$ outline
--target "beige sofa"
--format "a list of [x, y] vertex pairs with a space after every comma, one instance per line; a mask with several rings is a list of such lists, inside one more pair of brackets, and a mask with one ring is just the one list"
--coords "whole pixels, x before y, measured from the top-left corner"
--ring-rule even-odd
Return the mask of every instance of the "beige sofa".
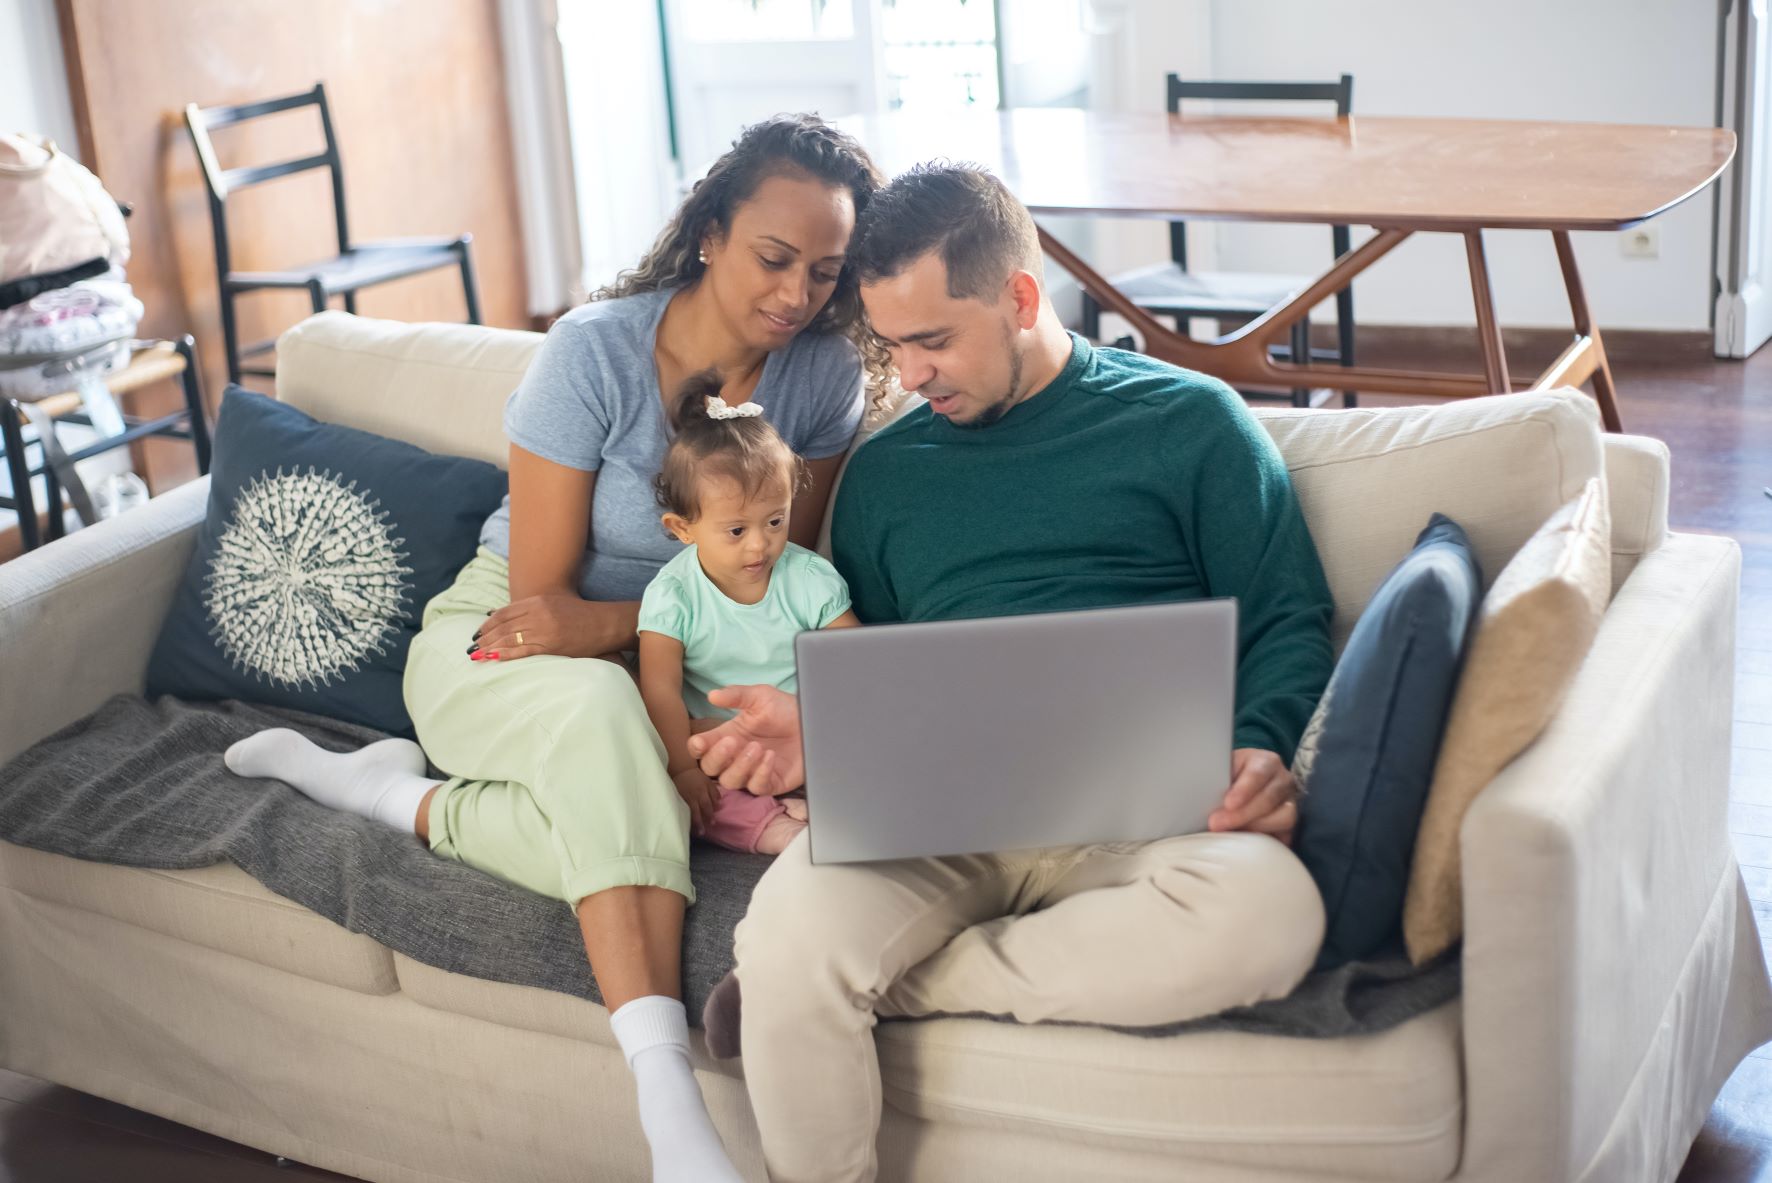
[[[1462, 999], [1377, 1036], [1316, 1042], [1221, 1032], [1145, 1040], [1097, 1029], [1021, 1027], [965, 1019], [883, 1026], [878, 1034], [886, 1104], [880, 1151], [884, 1178], [941, 1180], [1643, 1180], [1672, 1178], [1717, 1091], [1744, 1053], [1772, 1036], [1772, 995], [1726, 831], [1738, 550], [1731, 540], [1666, 532], [1667, 451], [1653, 440], [1599, 435], [1588, 399], [1571, 391], [1394, 411], [1261, 412], [1291, 468], [1337, 600], [1337, 642], [1432, 510], [1467, 526], [1489, 577], [1552, 510], [1603, 471], [1613, 504], [1616, 595], [1591, 653], [1551, 729], [1484, 792], [1462, 828], [1467, 934]], [[93, 864], [0, 844], [0, 1063], [318, 1166], [377, 1180], [575, 1181], [646, 1178], [628, 1076], [601, 1008], [566, 996], [452, 975], [411, 961], [271, 894], [230, 864], [172, 874]], [[148, 651], [204, 512], [205, 481], [0, 567], [0, 761], [141, 681]], [[292, 330], [280, 344], [280, 395], [316, 416], [502, 463], [501, 407], [540, 338], [466, 326], [403, 326], [326, 313]], [[738, 1063], [700, 1059], [702, 1082], [716, 1121], [747, 1178], [764, 1177]]]

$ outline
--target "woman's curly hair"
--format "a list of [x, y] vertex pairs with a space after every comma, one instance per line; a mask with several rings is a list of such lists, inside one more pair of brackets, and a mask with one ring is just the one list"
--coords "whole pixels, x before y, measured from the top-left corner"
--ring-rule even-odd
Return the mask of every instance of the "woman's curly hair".
[[[698, 258], [703, 240], [711, 233], [727, 234], [735, 211], [771, 176], [800, 173], [849, 191], [858, 218], [884, 180], [860, 143], [813, 114], [781, 114], [747, 127], [731, 147], [694, 186], [640, 263], [591, 295], [592, 300], [612, 299], [696, 283], [707, 268]], [[854, 270], [845, 263], [830, 299], [803, 331], [811, 333], [841, 333], [851, 338], [862, 358], [874, 407], [882, 406], [895, 378], [885, 349], [865, 323]]]

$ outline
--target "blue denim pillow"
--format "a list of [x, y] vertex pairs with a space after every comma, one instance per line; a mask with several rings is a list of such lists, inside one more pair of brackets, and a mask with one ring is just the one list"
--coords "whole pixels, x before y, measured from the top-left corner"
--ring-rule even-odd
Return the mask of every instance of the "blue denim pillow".
[[500, 505], [508, 483], [500, 469], [480, 461], [432, 454], [407, 443], [316, 420], [293, 407], [239, 387], [227, 389], [215, 436], [208, 510], [192, 557], [149, 661], [147, 690], [190, 700], [238, 699], [295, 708], [406, 735], [412, 732], [401, 689], [406, 654], [428, 600], [446, 588], [475, 553], [482, 523]]
[[1400, 948], [1402, 911], [1416, 837], [1463, 653], [1481, 595], [1480, 568], [1464, 531], [1447, 517], [1435, 513], [1410, 553], [1382, 583], [1357, 623], [1303, 739], [1293, 767], [1303, 791], [1295, 848], [1322, 892], [1328, 922], [1318, 968], [1327, 968]]

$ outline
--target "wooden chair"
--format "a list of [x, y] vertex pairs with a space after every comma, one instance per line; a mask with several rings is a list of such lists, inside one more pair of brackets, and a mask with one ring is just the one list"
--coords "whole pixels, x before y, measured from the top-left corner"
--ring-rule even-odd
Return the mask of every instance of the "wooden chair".
[[[74, 464], [150, 436], [188, 440], [192, 442], [200, 475], [209, 473], [211, 444], [192, 337], [187, 334], [175, 341], [135, 341], [129, 365], [103, 379], [113, 394], [124, 394], [160, 380], [180, 379], [186, 404], [179, 410], [152, 420], [124, 415], [125, 432], [101, 439], [67, 456]], [[0, 398], [0, 452], [10, 477], [11, 495], [0, 497], [0, 508], [16, 513], [22, 548], [27, 551], [64, 535], [61, 479], [46, 457], [31, 465], [25, 449], [34, 444], [42, 453], [42, 440], [24, 438], [25, 415], [17, 399]], [[92, 425], [78, 393], [69, 392], [38, 401], [33, 408], [58, 424]], [[31, 487], [34, 477], [44, 477], [48, 515], [47, 533], [41, 532]]]
[[[265, 290], [306, 290], [316, 312], [324, 310], [333, 297], [342, 296], [346, 311], [356, 312], [356, 293], [364, 288], [445, 267], [460, 267], [469, 324], [482, 323], [470, 256], [471, 236], [393, 239], [353, 244], [348, 233], [341, 161], [323, 85], [319, 83], [309, 92], [251, 103], [204, 108], [188, 103], [184, 114], [207, 185], [220, 289], [220, 308], [230, 382], [240, 383], [243, 374], [274, 376], [274, 367], [245, 368], [242, 361], [274, 350], [275, 338], [240, 346], [234, 302], [239, 294]], [[338, 254], [331, 258], [280, 271], [237, 271], [232, 268], [224, 202], [234, 191], [316, 168], [330, 169]], [[274, 164], [222, 170], [209, 135], [212, 130], [305, 106], [318, 106], [325, 140], [324, 153]]]
[[[1170, 222], [1171, 260], [1112, 277], [1110, 283], [1148, 313], [1176, 318], [1179, 333], [1188, 334], [1192, 317], [1210, 318], [1242, 325], [1306, 288], [1314, 277], [1243, 273], [1191, 271], [1188, 266], [1185, 223]], [[1351, 110], [1353, 77], [1344, 73], [1338, 82], [1186, 82], [1177, 74], [1166, 75], [1166, 105], [1171, 115], [1181, 116], [1183, 100], [1333, 102], [1338, 116], [1347, 117]], [[1309, 357], [1350, 366], [1354, 364], [1354, 321], [1352, 287], [1337, 294], [1338, 349], [1311, 350], [1308, 317], [1291, 330], [1289, 348], [1274, 351], [1277, 358]], [[1100, 306], [1093, 298], [1083, 293], [1084, 335], [1100, 339]], [[1351, 250], [1350, 229], [1340, 225], [1331, 228], [1335, 259]], [[1299, 387], [1291, 392], [1294, 405], [1311, 405], [1311, 390]], [[1343, 391], [1345, 405], [1355, 406], [1357, 395]]]

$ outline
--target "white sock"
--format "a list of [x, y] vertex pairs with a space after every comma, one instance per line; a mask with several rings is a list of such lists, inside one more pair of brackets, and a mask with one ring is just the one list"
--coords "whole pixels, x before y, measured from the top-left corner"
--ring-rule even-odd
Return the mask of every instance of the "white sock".
[[426, 759], [420, 745], [405, 739], [386, 739], [349, 753], [328, 752], [293, 730], [279, 728], [262, 731], [232, 745], [224, 754], [225, 765], [239, 776], [282, 780], [327, 808], [354, 813], [409, 833], [414, 832], [419, 806], [427, 792], [441, 782], [428, 778]]
[[632, 1000], [611, 1014], [611, 1026], [636, 1080], [642, 1126], [651, 1150], [654, 1183], [742, 1183], [711, 1121], [689, 1061], [686, 1014], [681, 1001], [654, 994]]

